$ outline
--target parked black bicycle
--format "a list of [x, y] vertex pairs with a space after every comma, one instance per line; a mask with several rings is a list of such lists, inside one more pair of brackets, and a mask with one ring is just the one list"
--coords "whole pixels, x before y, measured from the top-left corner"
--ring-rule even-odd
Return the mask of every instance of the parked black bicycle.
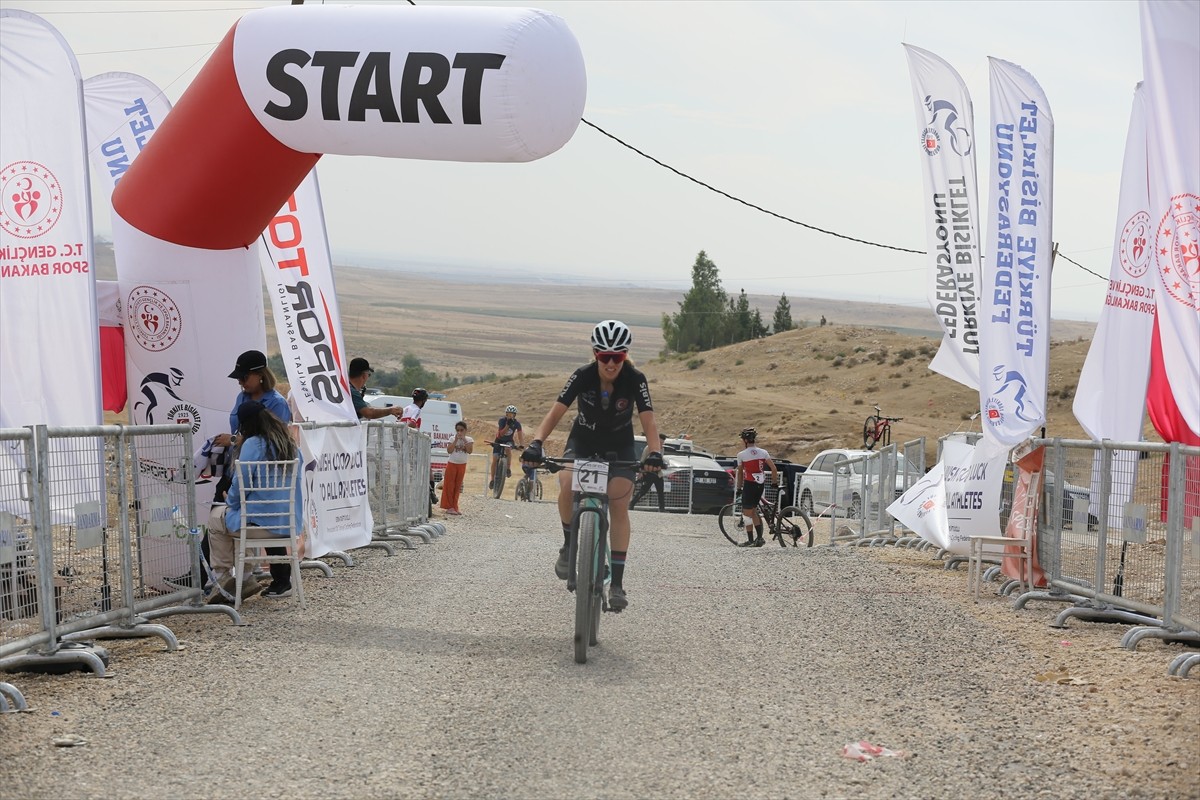
[[568, 553], [569, 571], [566, 588], [576, 594], [574, 629], [574, 655], [577, 663], [586, 663], [588, 647], [597, 645], [601, 611], [619, 613], [620, 609], [610, 609], [605, 591], [610, 575], [608, 566], [610, 555], [608, 541], [609, 519], [608, 475], [611, 468], [636, 468], [639, 462], [595, 459], [564, 459], [546, 458], [543, 463], [548, 472], [554, 473], [566, 468], [572, 470], [573, 505]]
[[[780, 507], [784, 492], [776, 492], [773, 502], [768, 500], [765, 493], [757, 508], [759, 515], [771, 536], [782, 547], [787, 547], [789, 543], [794, 547], [800, 547], [803, 540], [805, 547], [812, 547], [814, 539], [813, 526], [809, 515], [796, 506]], [[740, 546], [746, 539], [746, 527], [750, 518], [741, 507], [739, 499], [721, 509], [718, 520], [720, 529], [730, 543]]]

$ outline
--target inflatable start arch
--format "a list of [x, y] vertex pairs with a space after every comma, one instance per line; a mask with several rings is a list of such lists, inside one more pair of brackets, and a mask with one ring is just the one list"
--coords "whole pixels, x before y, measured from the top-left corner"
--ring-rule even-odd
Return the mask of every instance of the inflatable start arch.
[[[113, 194], [113, 229], [126, 332], [129, 397], [150, 399], [132, 405], [132, 422], [189, 422], [200, 440], [228, 429], [228, 416], [236, 388], [226, 376], [240, 352], [265, 348], [261, 278], [254, 243], [324, 153], [475, 162], [524, 162], [552, 154], [568, 141], [580, 123], [586, 92], [584, 64], [578, 44], [562, 19], [535, 9], [451, 7], [284, 6], [253, 11], [239, 20], [120, 181]], [[337, 376], [341, 365], [320, 364], [309, 367]]]

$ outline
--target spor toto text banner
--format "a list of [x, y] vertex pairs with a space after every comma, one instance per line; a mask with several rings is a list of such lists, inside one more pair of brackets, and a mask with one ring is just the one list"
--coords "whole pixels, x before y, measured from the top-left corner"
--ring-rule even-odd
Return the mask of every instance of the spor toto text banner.
[[979, 389], [979, 332], [978, 309], [980, 249], [979, 244], [975, 146], [972, 105], [965, 85], [956, 71], [941, 58], [916, 46], [905, 45], [912, 81], [920, 140], [928, 250], [931, 255], [928, 299], [943, 330], [943, 342], [929, 368], [973, 389]]
[[277, 337], [291, 390], [292, 405], [301, 421], [330, 422], [357, 419], [346, 376], [348, 361], [345, 356], [332, 265], [315, 168], [304, 180], [263, 232], [260, 262], [267, 291], [272, 305]]
[[980, 394], [985, 440], [1008, 449], [1026, 439], [1044, 423], [1048, 372], [1052, 235], [1053, 121], [1048, 101], [1035, 79], [1017, 65], [991, 57], [990, 193], [987, 258], [984, 271], [980, 361]]

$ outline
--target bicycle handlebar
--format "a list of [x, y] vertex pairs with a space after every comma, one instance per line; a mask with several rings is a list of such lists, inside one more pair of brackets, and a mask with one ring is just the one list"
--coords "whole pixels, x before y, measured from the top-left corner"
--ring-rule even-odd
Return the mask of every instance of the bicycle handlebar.
[[635, 461], [609, 460], [597, 457], [591, 458], [572, 458], [568, 459], [562, 458], [545, 457], [540, 464], [549, 472], [556, 473], [564, 469], [568, 469], [578, 461], [583, 460], [604, 463], [610, 468], [628, 468], [640, 466], [641, 462]]

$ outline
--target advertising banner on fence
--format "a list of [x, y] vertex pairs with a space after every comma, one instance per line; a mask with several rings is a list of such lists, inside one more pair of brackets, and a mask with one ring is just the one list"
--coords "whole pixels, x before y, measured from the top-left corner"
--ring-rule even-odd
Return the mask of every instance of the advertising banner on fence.
[[[98, 425], [102, 421], [97, 323], [89, 195], [79, 71], [75, 57], [57, 30], [35, 15], [6, 8], [0, 11], [0, 94], [4, 110], [0, 117], [0, 376], [0, 427], [17, 427], [41, 423], [60, 426]], [[71, 391], [63, 391], [64, 376], [70, 381]]]
[[973, 389], [979, 389], [979, 347], [978, 302], [980, 257], [975, 146], [972, 105], [965, 85], [956, 71], [941, 58], [920, 48], [905, 44], [912, 81], [920, 140], [927, 238], [930, 260], [928, 299], [943, 331], [942, 343], [929, 368]]
[[1150, 215], [1153, 232], [1154, 271], [1158, 282], [1156, 298], [1163, 371], [1152, 370], [1149, 402], [1155, 427], [1167, 441], [1200, 442], [1200, 32], [1200, 5], [1193, 2], [1144, 2], [1140, 4], [1145, 89], [1146, 93]]
[[1088, 354], [1081, 372], [1073, 404], [1074, 415], [1091, 438], [1131, 442], [1140, 441], [1145, 410], [1151, 340], [1155, 310], [1155, 294], [1158, 281], [1153, 269], [1153, 226], [1148, 210], [1144, 86], [1139, 84], [1134, 94], [1125, 150], [1114, 243], [1107, 296]]
[[887, 508], [890, 514], [922, 537], [954, 554], [965, 555], [969, 554], [969, 537], [979, 535], [994, 536], [999, 534], [998, 512], [1007, 454], [992, 455], [984, 447], [976, 447], [959, 441], [949, 440], [944, 443], [942, 461]]
[[984, 267], [980, 362], [980, 394], [984, 439], [994, 451], [1006, 450], [1028, 438], [1044, 424], [1048, 374], [1052, 240], [1053, 119], [1047, 99], [1035, 79], [1017, 65], [991, 57], [990, 200], [987, 230], [989, 257]]
[[332, 422], [357, 419], [346, 375], [348, 360], [345, 356], [333, 271], [315, 168], [304, 180], [263, 232], [260, 262], [268, 296], [272, 305], [277, 336], [291, 391], [290, 400], [300, 419], [315, 422]]
[[368, 500], [368, 479], [365, 456], [367, 433], [366, 426], [301, 429], [305, 461], [302, 485], [306, 536], [306, 557], [315, 558], [333, 551], [341, 551], [364, 546], [370, 542], [374, 523]]

